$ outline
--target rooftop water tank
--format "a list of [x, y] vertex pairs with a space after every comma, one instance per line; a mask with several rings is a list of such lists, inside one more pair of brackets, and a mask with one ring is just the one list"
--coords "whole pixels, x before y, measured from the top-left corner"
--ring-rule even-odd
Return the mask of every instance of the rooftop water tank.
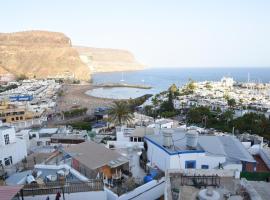
[[144, 183], [147, 183], [153, 180], [154, 179], [150, 176], [152, 175], [148, 175], [144, 177]]
[[216, 191], [211, 188], [207, 188], [209, 189], [204, 189], [199, 192], [198, 196], [199, 200], [219, 200], [220, 198], [220, 194]]
[[27, 175], [26, 180], [26, 181], [28, 184], [35, 183], [36, 183], [36, 181], [33, 175]]
[[169, 148], [173, 146], [172, 132], [168, 130], [164, 130], [163, 133], [163, 145], [164, 147], [168, 147]]
[[198, 141], [198, 132], [195, 130], [189, 130], [186, 134], [186, 145], [187, 147], [192, 149], [196, 149]]

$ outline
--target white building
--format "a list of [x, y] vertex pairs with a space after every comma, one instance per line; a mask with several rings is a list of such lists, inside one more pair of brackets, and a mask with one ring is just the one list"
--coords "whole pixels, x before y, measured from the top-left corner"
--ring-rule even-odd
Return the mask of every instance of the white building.
[[15, 131], [14, 127], [5, 126], [1, 126], [0, 129], [0, 164], [2, 164], [5, 166], [9, 166], [13, 164], [15, 164], [20, 161], [26, 156], [27, 156], [27, 151], [26, 142], [23, 140], [15, 137]]
[[121, 148], [134, 147], [134, 146], [138, 147], [142, 149], [143, 147], [143, 143], [145, 135], [154, 134], [154, 128], [144, 127], [128, 128], [124, 126], [121, 127], [117, 127], [116, 130], [116, 142], [115, 140], [109, 141], [107, 141], [107, 147], [112, 149], [117, 148]]
[[170, 119], [169, 119], [161, 118], [163, 119], [158, 119], [152, 124], [150, 124], [146, 127], [153, 128], [159, 128], [157, 129], [162, 128], [160, 129], [167, 128], [172, 128], [174, 124], [174, 121]]
[[221, 82], [222, 86], [232, 88], [234, 83], [234, 82], [233, 78], [229, 77], [223, 77], [221, 80]]
[[182, 129], [167, 129], [160, 132], [163, 134], [155, 135], [149, 135], [144, 138], [148, 145], [147, 156], [151, 166], [156, 166], [165, 172], [168, 169], [211, 169], [215, 168], [232, 169], [236, 169], [240, 171], [245, 171], [247, 167], [251, 171], [255, 170], [256, 162], [241, 143], [240, 141], [233, 137], [229, 136], [211, 136], [201, 135], [199, 136], [197, 132], [193, 130], [188, 132]]

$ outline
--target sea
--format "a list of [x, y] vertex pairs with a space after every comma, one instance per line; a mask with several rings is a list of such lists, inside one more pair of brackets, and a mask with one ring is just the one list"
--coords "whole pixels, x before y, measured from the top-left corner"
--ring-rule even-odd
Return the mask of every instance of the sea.
[[87, 94], [93, 96], [103, 98], [120, 99], [124, 99], [135, 98], [141, 96], [145, 94], [156, 94], [169, 88], [173, 83], [180, 87], [186, 83], [191, 79], [195, 81], [216, 81], [220, 80], [224, 76], [228, 77], [232, 77], [235, 81], [240, 82], [248, 82], [246, 81], [261, 83], [270, 83], [270, 67], [239, 67], [235, 68], [231, 67], [221, 67], [209, 68], [205, 67], [191, 68], [165, 68], [148, 68], [144, 70], [139, 71], [119, 72], [101, 73], [97, 73], [92, 75], [92, 80], [94, 84], [115, 83], [121, 83], [150, 86], [153, 88], [149, 89], [129, 88], [125, 87], [103, 88], [98, 88], [88, 91]]

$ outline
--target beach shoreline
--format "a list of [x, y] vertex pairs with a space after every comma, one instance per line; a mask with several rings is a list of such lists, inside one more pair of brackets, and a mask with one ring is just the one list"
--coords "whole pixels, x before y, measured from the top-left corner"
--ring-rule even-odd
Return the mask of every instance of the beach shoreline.
[[107, 107], [111, 105], [115, 100], [115, 99], [102, 98], [91, 96], [86, 94], [86, 92], [92, 89], [98, 88], [100, 87], [94, 86], [95, 85], [88, 83], [84, 83], [86, 84], [63, 84], [62, 89], [61, 87], [62, 92], [62, 95], [57, 98], [57, 104], [59, 112], [66, 111], [71, 109], [75, 107], [86, 107], [88, 110], [87, 114], [91, 115], [92, 114], [93, 114], [96, 108], [99, 107]]

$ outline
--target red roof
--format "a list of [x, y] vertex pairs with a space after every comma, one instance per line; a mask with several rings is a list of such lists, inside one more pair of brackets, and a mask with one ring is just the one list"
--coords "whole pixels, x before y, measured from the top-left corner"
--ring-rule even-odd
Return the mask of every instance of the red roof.
[[0, 199], [3, 200], [10, 200], [21, 190], [23, 186], [0, 186]]

